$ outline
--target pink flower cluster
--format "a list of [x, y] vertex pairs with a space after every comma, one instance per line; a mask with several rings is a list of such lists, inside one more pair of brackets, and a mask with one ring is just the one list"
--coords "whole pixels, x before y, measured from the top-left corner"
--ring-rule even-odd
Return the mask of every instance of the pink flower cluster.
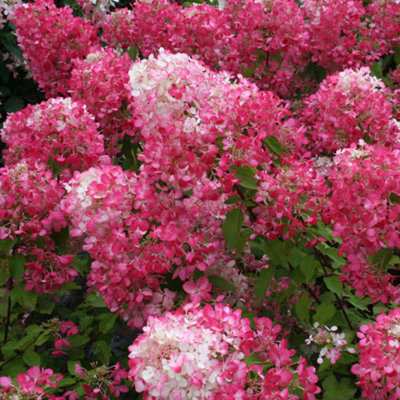
[[385, 52], [374, 48], [373, 43], [368, 36], [371, 30], [367, 30], [366, 19], [366, 10], [363, 5], [363, 2], [358, 0], [340, 0], [333, 2], [326, 0], [303, 0], [303, 9], [305, 17], [309, 19], [308, 24], [308, 28], [310, 40], [310, 49], [312, 53], [312, 60], [325, 68], [330, 73], [348, 67], [357, 68]]
[[[60, 395], [51, 394], [50, 390], [58, 387], [59, 381], [63, 379], [63, 375], [55, 375], [52, 369], [46, 369], [35, 366], [28, 369], [26, 373], [18, 375], [15, 383], [9, 376], [4, 376], [0, 377], [0, 394], [2, 400], [13, 400], [17, 399], [36, 400], [77, 400], [84, 398], [73, 391], [69, 390]], [[86, 371], [78, 364], [75, 365], [75, 375], [85, 381], [82, 385], [85, 394], [84, 400], [109, 400], [120, 397], [121, 393], [125, 393], [129, 390], [127, 386], [123, 385], [121, 381], [128, 377], [128, 372], [118, 363], [111, 367], [101, 366], [91, 371]]]
[[128, 72], [131, 65], [131, 60], [127, 54], [120, 56], [110, 49], [106, 50], [100, 48], [98, 51], [88, 54], [84, 60], [77, 59], [71, 72], [71, 78], [68, 84], [70, 93], [73, 99], [81, 101], [86, 105], [88, 110], [95, 118], [99, 122], [108, 152], [114, 154], [117, 150], [116, 146], [118, 139], [123, 138], [125, 134], [134, 135], [135, 131], [135, 127], [129, 123], [129, 109], [131, 104], [130, 97], [130, 92], [127, 84], [128, 80]]
[[394, 400], [400, 398], [400, 309], [394, 309], [387, 314], [383, 313], [378, 316], [374, 324], [370, 323], [361, 326], [360, 330], [357, 334], [359, 341], [358, 347], [360, 352], [359, 363], [352, 366], [352, 372], [360, 377], [358, 383], [362, 390], [362, 396], [368, 400], [383, 399]]
[[42, 369], [36, 366], [29, 368], [26, 373], [17, 375], [16, 383], [9, 377], [4, 376], [0, 378], [0, 392], [2, 400], [12, 400], [22, 398], [29, 400], [42, 400], [46, 399], [51, 400], [57, 400], [56, 396], [49, 394], [46, 390], [57, 387], [57, 382], [63, 377], [54, 375], [53, 369]]
[[390, 284], [393, 278], [379, 265], [371, 265], [367, 258], [381, 249], [399, 247], [400, 243], [399, 217], [400, 205], [396, 199], [400, 194], [400, 177], [399, 150], [389, 150], [383, 147], [371, 146], [361, 142], [359, 146], [353, 144], [350, 148], [338, 151], [333, 161], [335, 166], [328, 177], [332, 194], [328, 199], [323, 219], [334, 223], [333, 236], [341, 238], [343, 242], [340, 247], [340, 253], [345, 253], [348, 257], [349, 264], [343, 269], [345, 281], [356, 288], [358, 296], [369, 295], [375, 300], [379, 299], [383, 302], [399, 301], [400, 297], [399, 288]]
[[371, 143], [392, 148], [398, 148], [400, 144], [400, 124], [393, 118], [392, 109], [393, 105], [389, 100], [389, 93], [383, 82], [372, 76], [368, 68], [364, 67], [357, 70], [348, 69], [330, 76], [321, 83], [317, 92], [304, 100], [305, 107], [300, 114], [300, 119], [308, 127], [313, 154], [320, 154], [324, 152], [328, 154], [347, 147], [363, 138]]
[[22, 161], [32, 166], [39, 162], [46, 164], [49, 168], [58, 173], [60, 169], [64, 169], [63, 180], [68, 180], [74, 170], [85, 170], [94, 165], [101, 164], [104, 156], [103, 136], [98, 133], [98, 126], [91, 115], [87, 111], [86, 107], [83, 103], [74, 101], [70, 98], [53, 98], [36, 105], [29, 105], [22, 110], [8, 116], [0, 133], [1, 139], [8, 147], [4, 153], [4, 159], [9, 167]]
[[12, 17], [12, 21], [16, 27], [17, 37], [25, 58], [33, 72], [33, 76], [48, 97], [54, 97], [60, 95], [67, 95], [67, 85], [73, 65], [72, 61], [86, 56], [93, 48], [99, 47], [99, 40], [96, 29], [87, 21], [72, 15], [72, 9], [68, 7], [57, 8], [52, 0], [38, 0], [33, 3], [25, 3], [15, 11]]
[[[267, 318], [255, 318], [255, 331], [250, 328], [250, 320], [241, 317], [241, 310], [233, 311], [229, 306], [217, 303], [213, 307], [207, 304], [203, 309], [189, 304], [175, 312], [167, 313], [161, 318], [150, 318], [143, 334], [130, 346], [129, 377], [134, 382], [136, 391], [143, 392], [143, 399], [168, 399], [172, 398], [189, 399], [216, 399], [224, 397], [243, 399], [265, 399], [270, 398], [299, 399], [292, 391], [301, 390], [303, 394], [303, 399], [315, 399], [315, 395], [321, 391], [316, 384], [318, 380], [313, 367], [307, 367], [304, 359], [300, 358], [297, 368], [293, 367], [294, 350], [288, 349], [286, 339], [277, 339], [281, 326], [275, 325]], [[259, 362], [249, 366], [245, 359], [256, 356]], [[262, 367], [264, 363], [272, 366], [265, 372]]]

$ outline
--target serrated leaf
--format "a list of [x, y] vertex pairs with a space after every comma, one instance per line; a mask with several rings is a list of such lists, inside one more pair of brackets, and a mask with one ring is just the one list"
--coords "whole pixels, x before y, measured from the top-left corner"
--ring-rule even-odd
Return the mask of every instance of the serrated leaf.
[[222, 227], [222, 229], [226, 242], [227, 248], [233, 248], [237, 243], [239, 238], [240, 232], [241, 227], [244, 221], [244, 217], [241, 209], [237, 208], [229, 211], [226, 215], [226, 218]]
[[245, 167], [240, 167], [236, 169], [235, 173], [235, 177], [241, 181], [239, 184], [241, 186], [248, 189], [257, 189], [258, 185], [257, 181], [254, 177], [258, 170], [249, 166], [243, 166]]
[[9, 358], [10, 358], [15, 355], [15, 352], [17, 349], [18, 342], [16, 341], [10, 341], [1, 346], [1, 351], [3, 355], [6, 359]]
[[106, 308], [106, 306], [103, 299], [98, 295], [96, 293], [92, 293], [86, 298], [86, 302], [91, 306], [97, 308]]
[[20, 283], [12, 289], [10, 293], [11, 297], [12, 300], [20, 304], [23, 308], [30, 309], [34, 309], [36, 305], [38, 296], [36, 292], [32, 291], [26, 291], [24, 288], [24, 284]]
[[50, 333], [48, 332], [43, 332], [45, 333], [41, 334], [35, 342], [35, 345], [40, 346], [48, 341], [49, 337], [50, 337]]
[[75, 378], [67, 377], [62, 379], [57, 382], [57, 387], [64, 387], [74, 385], [76, 382]]
[[229, 290], [233, 292], [236, 292], [236, 288], [233, 284], [222, 278], [217, 276], [208, 276], [208, 279], [212, 286], [214, 286], [222, 289]]
[[304, 292], [300, 298], [296, 303], [294, 309], [295, 307], [295, 312], [298, 317], [301, 321], [308, 322], [309, 322], [310, 318], [310, 314], [309, 307], [311, 304], [311, 300], [308, 294], [309, 293]]
[[346, 300], [347, 301], [357, 308], [364, 311], [368, 310], [368, 308], [366, 304], [364, 304], [363, 300], [356, 296], [352, 296], [354, 295], [347, 297]]
[[9, 376], [12, 378], [16, 378], [21, 372], [26, 370], [26, 368], [23, 360], [22, 357], [17, 357], [11, 361], [6, 364], [2, 367], [1, 374], [4, 376]]
[[111, 346], [110, 346], [104, 341], [97, 341], [94, 346], [94, 353], [102, 363], [107, 364], [108, 364], [109, 360], [111, 356]]
[[68, 340], [69, 340], [71, 346], [78, 347], [79, 347], [89, 342], [90, 341], [90, 337], [88, 335], [84, 334], [80, 335], [79, 334], [77, 335], [71, 335]]
[[277, 138], [273, 135], [272, 135], [264, 138], [263, 141], [264, 145], [273, 153], [276, 155], [282, 155], [284, 152], [283, 146], [282, 145]]
[[25, 363], [29, 366], [40, 366], [41, 362], [41, 359], [39, 354], [32, 350], [25, 352], [22, 357]]
[[318, 265], [318, 261], [316, 260], [314, 256], [310, 255], [306, 255], [308, 256], [304, 256], [300, 264], [300, 269], [303, 274], [305, 277], [305, 283], [309, 283], [313, 280]]
[[277, 239], [272, 240], [265, 240], [264, 242], [265, 252], [268, 256], [270, 260], [273, 264], [280, 265], [287, 267], [288, 265], [288, 259], [287, 255], [288, 251], [288, 246], [289, 246], [288, 242], [281, 241]]
[[104, 314], [99, 317], [100, 320], [99, 327], [101, 333], [104, 334], [108, 333], [114, 326], [117, 318], [116, 314], [110, 313], [106, 314]]
[[331, 304], [326, 303], [322, 303], [316, 307], [316, 313], [315, 313], [313, 318], [315, 322], [320, 322], [318, 323], [323, 324], [328, 320], [333, 317], [336, 311], [336, 308]]
[[8, 263], [9, 269], [11, 275], [15, 280], [19, 281], [23, 278], [25, 269], [25, 265], [26, 261], [25, 257], [21, 254], [16, 253], [18, 254], [13, 254], [10, 258]]
[[51, 314], [53, 311], [55, 307], [55, 302], [51, 299], [53, 299], [51, 295], [43, 294], [42, 294], [38, 297], [37, 306], [37, 311], [38, 311], [42, 314]]
[[259, 277], [256, 278], [254, 293], [257, 295], [258, 299], [258, 303], [261, 303], [264, 298], [275, 272], [275, 268], [274, 266], [270, 266], [267, 268], [263, 268], [261, 269]]
[[328, 277], [324, 278], [324, 281], [328, 289], [340, 296], [344, 295], [343, 294], [343, 285], [340, 281], [338, 277], [339, 276], [330, 276], [332, 277]]

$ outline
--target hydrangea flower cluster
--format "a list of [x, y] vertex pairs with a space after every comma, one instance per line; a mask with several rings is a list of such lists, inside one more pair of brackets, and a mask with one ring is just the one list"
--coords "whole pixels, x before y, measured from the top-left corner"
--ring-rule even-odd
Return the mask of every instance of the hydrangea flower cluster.
[[39, 236], [44, 236], [50, 233], [53, 229], [59, 231], [67, 225], [63, 215], [56, 210], [64, 193], [64, 191], [59, 182], [53, 178], [51, 171], [47, 169], [45, 165], [36, 163], [35, 168], [23, 161], [14, 166], [1, 168], [0, 181], [0, 222], [1, 220], [0, 237], [3, 239], [7, 237], [14, 238], [14, 235], [25, 236], [35, 239]]
[[367, 12], [370, 17], [373, 28], [371, 32], [375, 42], [378, 43], [380, 48], [387, 52], [392, 50], [399, 44], [400, 24], [399, 16], [400, 14], [400, 3], [396, 0], [374, 0], [367, 6]]
[[359, 363], [352, 366], [352, 372], [360, 377], [358, 383], [362, 390], [362, 396], [367, 399], [378, 399], [376, 398], [394, 399], [399, 398], [400, 394], [399, 386], [400, 382], [400, 309], [394, 309], [387, 314], [383, 313], [378, 316], [374, 324], [370, 323], [361, 326], [360, 330], [357, 334], [359, 341], [358, 347], [360, 352]]
[[33, 76], [48, 97], [54, 97], [60, 95], [67, 95], [68, 91], [67, 85], [73, 65], [71, 60], [83, 58], [96, 47], [100, 44], [96, 29], [87, 21], [72, 15], [72, 9], [68, 7], [57, 8], [52, 0], [39, 0], [33, 3], [25, 3], [17, 9], [12, 18], [12, 22], [15, 24], [18, 42], [22, 49], [24, 58], [28, 61], [29, 67], [33, 72]]
[[384, 49], [374, 48], [373, 43], [368, 36], [371, 30], [367, 30], [366, 19], [366, 12], [362, 1], [354, 0], [339, 0], [334, 3], [327, 0], [304, 0], [302, 7], [306, 18], [308, 18], [307, 28], [310, 40], [310, 49], [312, 53], [312, 60], [322, 66], [330, 73], [347, 67], [356, 68], [377, 58], [384, 53]]
[[103, 136], [98, 133], [98, 126], [83, 103], [74, 101], [70, 98], [53, 98], [36, 105], [29, 105], [24, 109], [9, 116], [5, 122], [0, 134], [1, 139], [8, 147], [4, 152], [4, 159], [9, 167], [22, 161], [32, 166], [38, 162], [46, 164], [54, 172], [64, 169], [63, 180], [69, 180], [71, 171], [78, 170], [85, 170], [94, 165], [101, 164], [104, 156]]
[[373, 255], [382, 248], [400, 247], [399, 236], [399, 220], [400, 204], [394, 199], [400, 195], [399, 178], [400, 169], [399, 160], [399, 150], [391, 151], [385, 148], [368, 145], [361, 141], [359, 146], [354, 144], [350, 148], [338, 151], [334, 159], [335, 168], [331, 172], [328, 179], [331, 185], [331, 195], [326, 206], [324, 218], [334, 223], [333, 236], [342, 238], [343, 242], [340, 247], [340, 251], [348, 256], [349, 264], [343, 271], [347, 276], [346, 282], [355, 287], [359, 296], [367, 294], [375, 300], [379, 299], [384, 302], [392, 300], [399, 301], [399, 288], [389, 284], [392, 278], [380, 265], [370, 265], [367, 256]]
[[127, 54], [120, 56], [110, 49], [106, 50], [101, 49], [95, 52], [88, 54], [84, 60], [75, 60], [74, 67], [71, 72], [71, 78], [68, 85], [70, 88], [70, 93], [73, 99], [83, 102], [87, 107], [88, 111], [92, 114], [100, 125], [108, 153], [113, 154], [117, 151], [116, 145], [118, 139], [123, 138], [125, 134], [134, 135], [135, 131], [135, 127], [129, 123], [129, 108], [132, 103], [130, 100], [130, 92], [127, 85], [128, 77], [128, 72], [131, 65], [131, 60]]
[[[233, 311], [229, 306], [217, 303], [213, 307], [207, 304], [203, 309], [189, 305], [174, 312], [166, 313], [162, 318], [150, 318], [143, 334], [130, 346], [129, 377], [134, 382], [136, 390], [144, 393], [144, 399], [166, 399], [170, 398], [191, 399], [216, 399], [227, 395], [232, 398], [249, 399], [282, 398], [299, 399], [296, 395], [290, 393], [292, 389], [302, 388], [304, 398], [313, 399], [320, 390], [315, 384], [317, 380], [314, 367], [306, 367], [305, 360], [301, 358], [296, 369], [291, 366], [294, 351], [287, 348], [287, 342], [283, 339], [279, 341], [277, 336], [281, 328], [266, 318], [255, 319], [255, 332], [250, 327], [250, 320], [241, 317], [241, 310]], [[250, 354], [256, 354], [262, 363], [272, 364], [265, 374], [261, 365], [248, 367], [245, 361]]]
[[313, 154], [320, 154], [324, 152], [329, 155], [340, 149], [346, 148], [364, 138], [370, 143], [395, 148], [399, 148], [400, 130], [399, 123], [392, 117], [392, 104], [389, 100], [389, 93], [383, 82], [371, 75], [369, 69], [365, 67], [357, 70], [348, 69], [330, 76], [322, 82], [317, 92], [304, 100], [305, 107], [301, 112], [301, 119], [308, 127]]

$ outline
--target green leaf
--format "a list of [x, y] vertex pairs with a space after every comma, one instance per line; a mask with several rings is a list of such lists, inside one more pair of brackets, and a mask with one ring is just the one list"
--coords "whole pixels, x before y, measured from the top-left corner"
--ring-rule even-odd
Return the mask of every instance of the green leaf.
[[103, 299], [97, 294], [96, 293], [92, 293], [86, 298], [86, 302], [91, 306], [97, 308], [106, 308], [106, 306]]
[[[365, 305], [366, 301], [364, 298], [364, 300], [356, 296], [353, 296], [353, 295], [346, 298], [346, 301], [350, 303], [357, 308], [364, 311], [368, 310], [368, 308], [366, 304]], [[368, 299], [367, 300], [369, 303]]]
[[241, 186], [248, 189], [257, 189], [258, 185], [256, 184], [258, 183], [254, 176], [257, 172], [257, 169], [253, 168], [249, 166], [243, 166], [245, 167], [240, 167], [236, 169], [235, 176], [236, 178], [241, 180], [242, 181], [238, 184]]
[[257, 295], [258, 299], [258, 303], [261, 303], [264, 298], [267, 291], [270, 283], [275, 272], [275, 268], [274, 266], [270, 266], [267, 268], [263, 268], [261, 269], [259, 277], [256, 279], [254, 293]]
[[128, 54], [133, 61], [135, 61], [137, 59], [138, 53], [138, 48], [135, 46], [131, 46], [130, 48], [129, 46], [127, 53], [128, 51]]
[[378, 62], [380, 61], [376, 61], [370, 68], [371, 74], [376, 77], [380, 79], [381, 77], [382, 79], [382, 68], [380, 63]]
[[271, 262], [276, 265], [280, 265], [288, 267], [288, 259], [287, 255], [289, 251], [289, 243], [287, 242], [281, 241], [277, 239], [269, 240], [265, 239], [264, 243], [265, 249], [265, 254], [267, 254]]
[[265, 252], [265, 243], [266, 239], [262, 236], [257, 236], [257, 237], [250, 241], [249, 244], [250, 244], [252, 253], [258, 258], [262, 258], [266, 253]]
[[67, 242], [69, 238], [69, 231], [68, 227], [67, 227], [57, 232], [53, 232], [52, 237], [55, 243], [57, 248], [61, 253], [65, 253], [66, 252]]
[[52, 296], [50, 295], [45, 294], [41, 294], [38, 298], [37, 305], [37, 310], [42, 314], [51, 314], [53, 311], [55, 307], [55, 303]]
[[229, 196], [227, 200], [226, 199], [225, 204], [234, 204], [240, 202], [241, 199], [240, 196], [236, 195], [233, 195]]
[[116, 314], [112, 313], [107, 313], [109, 314], [104, 314], [99, 317], [100, 320], [99, 327], [101, 333], [104, 334], [108, 333], [114, 326], [117, 318]]
[[338, 249], [330, 246], [323, 242], [321, 242], [315, 247], [325, 255], [329, 257], [334, 261], [333, 266], [336, 268], [340, 268], [346, 265], [346, 261], [344, 257], [338, 256]]
[[258, 365], [262, 365], [266, 363], [265, 361], [261, 361], [258, 353], [253, 353], [251, 354], [245, 358], [245, 363], [246, 361], [247, 366]]
[[80, 323], [79, 324], [80, 329], [83, 331], [84, 331], [92, 324], [93, 320], [93, 316], [88, 316], [88, 315], [79, 319]]
[[237, 252], [238, 253], [242, 253], [247, 242], [249, 237], [255, 232], [252, 229], [248, 228], [243, 228], [240, 232], [239, 238], [237, 243], [235, 247]]
[[10, 273], [13, 278], [18, 281], [19, 281], [23, 278], [24, 274], [26, 260], [24, 256], [21, 254], [16, 253], [18, 254], [13, 254], [9, 260], [8, 264]]
[[304, 256], [300, 264], [300, 269], [303, 274], [304, 274], [305, 278], [305, 283], [310, 283], [313, 279], [315, 277], [315, 273], [318, 265], [319, 264], [315, 257], [311, 255]]
[[233, 248], [237, 243], [239, 238], [240, 232], [241, 227], [244, 221], [244, 217], [241, 208], [237, 208], [232, 210], [231, 210], [226, 214], [226, 218], [224, 223], [222, 229], [226, 242], [227, 248]]
[[3, 367], [2, 366], [1, 372], [2, 376], [9, 376], [12, 378], [16, 378], [21, 372], [26, 370], [25, 364], [22, 358], [21, 357], [17, 357], [8, 363]]
[[75, 360], [69, 360], [67, 363], [68, 372], [72, 375], [75, 375], [75, 364], [80, 364], [80, 362]]
[[338, 277], [339, 276], [330, 276], [332, 277], [328, 277], [324, 278], [324, 281], [328, 289], [340, 296], [344, 295], [343, 294], [343, 285], [340, 281]]
[[67, 377], [58, 381], [57, 386], [60, 387], [64, 387], [74, 385], [76, 382], [75, 378]]
[[47, 331], [45, 332], [39, 336], [35, 343], [36, 346], [40, 346], [48, 341], [48, 340], [50, 336], [50, 332]]
[[320, 322], [318, 323], [323, 324], [331, 318], [333, 317], [336, 311], [336, 308], [331, 304], [325, 303], [321, 303], [323, 304], [318, 305], [316, 309], [316, 312], [313, 318], [315, 322]]
[[357, 390], [348, 379], [342, 379], [339, 383], [333, 374], [332, 374], [323, 381], [322, 386], [324, 390], [323, 393], [323, 400], [338, 400], [336, 399], [345, 400], [352, 400], [355, 398], [354, 396]]
[[0, 240], [0, 252], [6, 255], [9, 253], [9, 252], [17, 242], [17, 240], [14, 240], [14, 241], [9, 238], [4, 238], [6, 239]]
[[284, 154], [284, 150], [282, 145], [277, 138], [273, 135], [269, 136], [268, 136], [265, 138], [263, 140], [264, 145], [274, 154], [276, 155], [280, 155]]
[[24, 102], [22, 98], [16, 96], [12, 96], [4, 105], [4, 110], [8, 113], [13, 113], [18, 111], [24, 108]]
[[302, 296], [301, 297], [297, 302], [295, 305], [295, 312], [298, 317], [301, 321], [308, 322], [309, 322], [310, 318], [310, 314], [309, 307], [311, 304], [311, 300], [308, 294], [309, 293], [303, 292]]
[[236, 287], [230, 282], [218, 276], [208, 276], [208, 279], [212, 286], [227, 290], [234, 292], [236, 292]]
[[20, 304], [23, 308], [30, 309], [34, 309], [36, 305], [38, 296], [36, 292], [32, 291], [26, 291], [24, 288], [24, 284], [20, 283], [12, 289], [10, 293], [11, 297], [12, 300]]
[[79, 335], [79, 334], [77, 335], [71, 335], [68, 340], [69, 340], [71, 346], [78, 347], [79, 347], [89, 342], [90, 341], [90, 337], [86, 334]]
[[25, 363], [29, 366], [40, 366], [41, 360], [40, 355], [34, 351], [32, 350], [28, 350], [30, 351], [25, 352], [22, 357]]
[[395, 59], [396, 64], [400, 64], [400, 48], [396, 48], [394, 56], [394, 61]]
[[108, 364], [109, 360], [111, 356], [111, 346], [104, 341], [97, 341], [94, 345], [94, 353], [98, 358], [101, 363]]
[[15, 354], [16, 349], [17, 351], [17, 346], [18, 342], [14, 341], [8, 341], [6, 344], [2, 345], [1, 350], [1, 352], [6, 359], [9, 358], [13, 357]]

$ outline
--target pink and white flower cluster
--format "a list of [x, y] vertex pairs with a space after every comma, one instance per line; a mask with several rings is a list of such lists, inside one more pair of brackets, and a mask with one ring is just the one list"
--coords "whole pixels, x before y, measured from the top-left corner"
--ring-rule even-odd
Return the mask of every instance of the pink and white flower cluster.
[[[316, 385], [317, 379], [314, 367], [307, 367], [304, 358], [300, 359], [294, 368], [292, 357], [296, 351], [288, 349], [286, 339], [278, 339], [280, 327], [267, 318], [255, 319], [255, 330], [250, 329], [250, 320], [241, 317], [240, 310], [233, 311], [229, 306], [219, 303], [199, 308], [190, 304], [174, 312], [169, 312], [159, 318], [150, 318], [144, 332], [130, 347], [129, 376], [134, 382], [136, 390], [143, 393], [145, 399], [215, 399], [226, 397], [241, 399], [263, 399], [272, 398], [299, 399], [291, 391], [301, 389], [304, 399], [313, 399], [320, 390]], [[259, 365], [248, 366], [245, 359], [256, 356], [260, 361]], [[262, 367], [263, 363], [272, 365], [265, 374]]]

